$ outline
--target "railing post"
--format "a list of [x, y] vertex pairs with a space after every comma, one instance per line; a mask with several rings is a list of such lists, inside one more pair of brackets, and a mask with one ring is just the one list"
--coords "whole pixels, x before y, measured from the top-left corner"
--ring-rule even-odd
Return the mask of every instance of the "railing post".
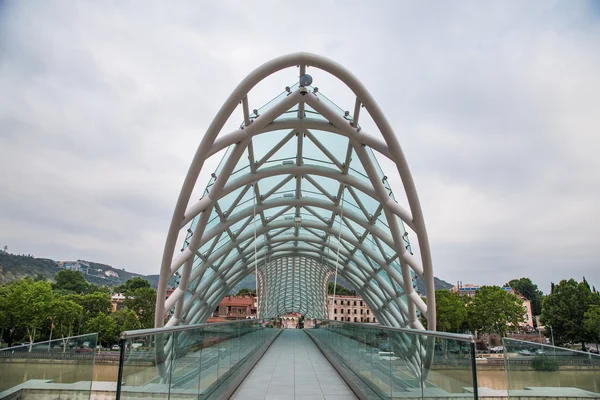
[[476, 356], [476, 349], [474, 340], [473, 339], [470, 343], [471, 355], [472, 373], [473, 381], [473, 388], [474, 400], [478, 400], [478, 386], [477, 377]]
[[126, 339], [120, 339], [119, 344], [120, 344], [120, 348], [119, 353], [120, 351], [117, 383], [116, 400], [120, 400], [121, 396], [121, 394], [123, 375], [125, 355]]

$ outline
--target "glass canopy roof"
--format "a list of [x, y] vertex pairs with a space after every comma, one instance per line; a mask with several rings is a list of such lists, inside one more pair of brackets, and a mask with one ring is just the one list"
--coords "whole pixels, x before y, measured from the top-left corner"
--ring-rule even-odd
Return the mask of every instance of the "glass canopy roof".
[[[319, 61], [320, 67], [337, 76], [357, 95], [353, 112], [341, 109], [316, 87], [292, 84], [261, 108], [252, 109], [248, 92], [258, 82], [282, 67], [278, 64], [265, 64], [243, 80], [223, 106], [202, 140], [180, 194], [167, 240], [159, 285], [159, 299], [163, 297], [169, 277], [179, 275], [178, 286], [164, 302], [157, 300], [156, 325], [192, 324], [205, 321], [219, 303], [245, 276], [257, 275], [258, 317], [269, 318], [283, 313], [298, 312], [310, 318], [327, 318], [327, 282], [337, 275], [354, 287], [382, 324], [423, 329], [420, 317], [426, 318], [430, 327], [435, 327], [435, 314], [415, 291], [414, 279], [417, 275], [433, 288], [428, 243], [416, 192], [400, 148], [382, 113], [359, 82], [339, 66], [317, 56], [301, 53], [281, 65], [298, 66], [301, 77], [307, 69], [302, 57]], [[376, 159], [382, 155], [396, 163], [410, 206], [407, 210], [397, 203], [387, 178]], [[241, 118], [231, 114], [240, 102], [244, 120], [237, 130], [228, 133], [220, 132], [227, 118]], [[200, 174], [212, 175], [198, 202], [190, 202], [190, 196]], [[359, 124], [360, 112], [370, 114], [381, 132], [365, 133]], [[205, 159], [225, 149], [222, 159], [214, 172], [203, 168]], [[406, 224], [419, 242], [421, 257], [413, 256]], [[175, 242], [178, 232], [184, 233], [181, 244], [177, 248]], [[426, 303], [435, 305], [435, 299], [429, 296]]]
[[[257, 68], [244, 79], [226, 100], [201, 140], [178, 198], [167, 237], [160, 272], [155, 320], [156, 326], [200, 323], [206, 321], [220, 302], [244, 277], [253, 274], [257, 276], [258, 318], [270, 318], [284, 313], [297, 312], [313, 318], [327, 318], [327, 283], [337, 274], [350, 284], [364, 300], [380, 323], [390, 326], [424, 329], [420, 319], [426, 320], [429, 329], [435, 330], [435, 301], [431, 258], [425, 225], [415, 186], [397, 138], [383, 113], [365, 87], [352, 74], [337, 63], [314, 54], [296, 53], [274, 59]], [[253, 87], [277, 71], [295, 67], [304, 79], [307, 66], [327, 72], [344, 83], [356, 95], [354, 112], [343, 110], [326, 97], [317, 87], [292, 84], [264, 106], [253, 109], [249, 95]], [[409, 207], [402, 206], [396, 201], [387, 178], [376, 158], [385, 156], [395, 164]], [[405, 337], [402, 344], [416, 366], [431, 351]], [[227, 120], [241, 118], [233, 113], [240, 103], [244, 119], [238, 129], [228, 133], [221, 130]], [[211, 177], [198, 202], [190, 201], [199, 176]], [[364, 133], [359, 123], [361, 113], [368, 113], [377, 127], [378, 132]], [[223, 150], [225, 154], [215, 171], [207, 170], [205, 160]], [[426, 303], [415, 290], [416, 275], [424, 281], [428, 290]], [[411, 237], [419, 246], [419, 256], [414, 256], [406, 227], [410, 227]], [[167, 298], [167, 286], [175, 274], [179, 284]]]
[[[254, 259], [258, 260], [259, 286], [259, 312], [261, 317], [271, 317], [286, 312], [300, 312], [309, 317], [326, 317], [326, 282], [337, 261], [339, 274], [363, 292], [367, 301], [371, 298], [373, 308], [388, 303], [381, 292], [381, 285], [405, 302], [402, 282], [390, 278], [384, 266], [402, 276], [400, 261], [394, 248], [393, 238], [388, 234], [389, 224], [381, 203], [376, 197], [371, 180], [349, 138], [340, 134], [317, 129], [277, 129], [253, 136], [233, 168], [222, 191], [213, 197], [216, 201], [205, 226], [202, 244], [196, 252], [186, 295], [199, 304], [198, 288], [207, 287], [209, 282], [232, 287], [247, 274], [254, 274]], [[298, 103], [273, 120], [310, 119], [329, 122], [326, 118], [306, 104], [302, 115]], [[234, 150], [234, 144], [228, 149], [203, 193], [209, 197], [216, 181]], [[295, 84], [264, 106], [250, 114], [250, 123], [279, 101], [299, 87]], [[354, 120], [350, 114], [340, 109], [315, 88], [309, 87], [311, 94], [331, 106], [333, 110], [350, 123]], [[393, 194], [372, 150], [367, 147], [366, 152], [389, 196], [393, 199]], [[190, 223], [182, 250], [187, 249], [201, 217], [198, 213]], [[410, 245], [403, 221], [393, 214], [402, 234], [402, 245], [410, 252]], [[354, 186], [341, 183], [336, 175], [352, 176]], [[298, 171], [298, 167], [317, 167], [314, 173]], [[255, 243], [254, 232], [257, 226], [257, 237]], [[193, 318], [188, 312], [183, 318]], [[244, 122], [240, 129], [246, 129]]]

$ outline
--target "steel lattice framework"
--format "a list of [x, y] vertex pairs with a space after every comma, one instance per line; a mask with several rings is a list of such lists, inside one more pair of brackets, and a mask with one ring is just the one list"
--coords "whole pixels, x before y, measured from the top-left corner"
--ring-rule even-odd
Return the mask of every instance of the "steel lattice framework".
[[[247, 275], [257, 273], [260, 318], [267, 318], [294, 311], [316, 318], [326, 318], [327, 284], [336, 270], [364, 299], [380, 322], [387, 325], [423, 329], [419, 316], [428, 320], [428, 329], [435, 330], [435, 306], [433, 274], [426, 230], [415, 186], [397, 138], [382, 112], [361, 82], [342, 66], [324, 57], [306, 53], [296, 53], [277, 58], [260, 66], [245, 78], [228, 98], [208, 128], [197, 150], [179, 196], [164, 249], [158, 292], [155, 326], [174, 325], [204, 322], [222, 299]], [[292, 67], [303, 77], [308, 66], [324, 70], [341, 80], [356, 96], [353, 114], [343, 111], [312, 86], [292, 85], [266, 105], [251, 112], [248, 93], [255, 85], [275, 72]], [[408, 202], [408, 210], [397, 202], [374, 154], [390, 159], [396, 164]], [[225, 154], [199, 201], [190, 202], [192, 192], [208, 158], [225, 148]], [[236, 131], [221, 133], [221, 129], [241, 102], [244, 123]], [[369, 113], [379, 132], [365, 133], [358, 124], [361, 109]], [[410, 227], [419, 242], [420, 259], [412, 254], [405, 225]], [[414, 289], [415, 274], [425, 282], [428, 295], [425, 303]], [[179, 285], [165, 302], [168, 281], [175, 273], [180, 276]], [[175, 257], [177, 237], [182, 232], [186, 233], [183, 247]]]

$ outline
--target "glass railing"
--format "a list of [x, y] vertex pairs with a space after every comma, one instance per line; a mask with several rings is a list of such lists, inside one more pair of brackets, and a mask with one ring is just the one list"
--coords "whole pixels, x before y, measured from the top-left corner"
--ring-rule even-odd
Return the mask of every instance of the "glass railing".
[[280, 330], [267, 328], [268, 322], [264, 320], [249, 319], [240, 321], [182, 326], [123, 332], [121, 336], [121, 352], [117, 390], [117, 399], [133, 396], [141, 397], [151, 393], [152, 399], [161, 399], [180, 398], [188, 396], [205, 398], [225, 390], [230, 385], [228, 380], [241, 373], [241, 366], [261, 349], [263, 350]]
[[503, 338], [505, 367], [508, 393], [509, 397], [555, 397], [600, 398], [600, 355], [592, 353], [507, 338]]
[[399, 398], [410, 397], [420, 398], [449, 397], [465, 399], [470, 398], [477, 398], [477, 383], [475, 369], [476, 362], [473, 337], [464, 335], [386, 327], [380, 325], [321, 320], [314, 329], [306, 331], [317, 342], [333, 364], [341, 365], [341, 370], [353, 374], [344, 378], [348, 381], [357, 382], [364, 398]]
[[0, 349], [0, 398], [34, 398], [41, 388], [50, 398], [89, 398], [93, 376], [94, 363], [96, 354], [97, 334], [90, 334], [10, 347]]

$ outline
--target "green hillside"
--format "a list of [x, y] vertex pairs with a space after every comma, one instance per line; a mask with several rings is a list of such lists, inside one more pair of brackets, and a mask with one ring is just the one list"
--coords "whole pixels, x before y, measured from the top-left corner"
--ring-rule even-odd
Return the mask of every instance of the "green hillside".
[[[7, 253], [0, 251], [0, 284], [5, 284], [17, 279], [23, 278], [29, 276], [33, 277], [40, 275], [48, 279], [53, 280], [56, 273], [62, 269], [55, 260], [40, 258], [36, 258], [30, 255], [16, 255]], [[139, 274], [133, 273], [104, 264], [82, 260], [78, 261], [83, 261], [89, 265], [88, 272], [84, 275], [87, 281], [99, 285], [104, 285], [111, 287], [122, 284], [134, 277], [142, 277], [148, 280], [155, 289], [158, 283], [158, 275], [154, 275], [144, 276]], [[106, 271], [111, 271], [119, 277], [106, 275]]]
[[[34, 276], [41, 275], [49, 279], [53, 279], [55, 274], [62, 269], [55, 260], [40, 258], [36, 258], [30, 255], [14, 255], [0, 251], [0, 284], [5, 284], [14, 280], [28, 276]], [[118, 269], [108, 265], [89, 261], [79, 260], [86, 262], [89, 266], [88, 274], [84, 274], [87, 281], [98, 285], [105, 285], [111, 287], [121, 284], [134, 277], [142, 277], [150, 282], [151, 286], [156, 289], [158, 284], [159, 275], [144, 275], [128, 272], [122, 269]], [[242, 279], [231, 292], [233, 295], [243, 288], [255, 288], [256, 283], [254, 275], [249, 275]], [[434, 277], [436, 290], [452, 288], [452, 284]], [[426, 294], [425, 284], [419, 279], [417, 279], [417, 285], [419, 293]], [[351, 289], [351, 285], [346, 282], [340, 277], [338, 277], [338, 284]], [[119, 275], [117, 277], [107, 276], [105, 271], [111, 271]], [[174, 277], [169, 282], [172, 287], [174, 284]]]

